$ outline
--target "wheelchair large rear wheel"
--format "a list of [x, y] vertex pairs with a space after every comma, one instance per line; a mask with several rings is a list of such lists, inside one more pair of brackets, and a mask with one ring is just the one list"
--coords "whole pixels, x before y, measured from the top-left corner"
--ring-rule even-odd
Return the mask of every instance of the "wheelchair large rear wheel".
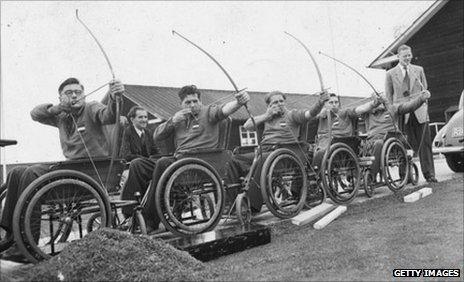
[[[6, 250], [12, 245], [13, 245], [14, 241], [12, 237], [7, 237], [7, 233], [5, 229], [2, 227], [0, 227], [0, 252], [2, 252]], [[2, 216], [3, 208], [5, 204], [6, 194], [7, 193], [6, 186], [4, 183], [0, 188], [0, 219]]]
[[356, 196], [360, 185], [361, 176], [361, 172], [358, 159], [353, 150], [347, 145], [343, 143], [336, 143], [330, 146], [330, 150], [323, 160], [321, 171], [323, 172], [322, 179], [323, 185], [326, 190], [327, 194], [335, 203], [343, 205], [351, 203]]
[[405, 186], [408, 180], [410, 167], [408, 161], [407, 151], [401, 143], [397, 139], [393, 138], [389, 138], [385, 143], [382, 148], [381, 161], [381, 167], [384, 180], [387, 186], [391, 191], [396, 192], [401, 191]]
[[47, 174], [40, 177], [30, 184], [21, 195], [16, 206], [13, 218], [13, 231], [16, 243], [23, 254], [33, 263], [48, 258], [61, 252], [68, 242], [82, 238], [87, 234], [85, 226], [88, 220], [96, 213], [100, 213], [102, 227], [110, 227], [110, 205], [105, 191], [90, 177], [77, 171], [65, 170], [58, 170]]
[[307, 192], [307, 179], [305, 169], [301, 161], [293, 151], [284, 148], [280, 148], [272, 152], [267, 158], [262, 167], [260, 183], [262, 196], [270, 212], [277, 217], [286, 219], [296, 216], [301, 210], [306, 202]]
[[188, 236], [212, 230], [219, 222], [224, 204], [224, 191], [221, 180], [216, 170], [209, 164], [202, 160], [194, 158], [186, 158], [175, 162], [168, 167], [162, 175], [157, 185], [155, 197], [157, 213], [166, 228], [175, 234], [182, 236]]

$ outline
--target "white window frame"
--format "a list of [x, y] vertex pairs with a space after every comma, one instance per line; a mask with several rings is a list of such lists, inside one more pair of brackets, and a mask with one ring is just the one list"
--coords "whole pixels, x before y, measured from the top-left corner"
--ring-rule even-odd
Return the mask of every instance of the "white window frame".
[[248, 147], [257, 146], [258, 144], [258, 139], [257, 132], [255, 131], [250, 131], [246, 130], [243, 126], [239, 126], [239, 129], [240, 143], [242, 147]]

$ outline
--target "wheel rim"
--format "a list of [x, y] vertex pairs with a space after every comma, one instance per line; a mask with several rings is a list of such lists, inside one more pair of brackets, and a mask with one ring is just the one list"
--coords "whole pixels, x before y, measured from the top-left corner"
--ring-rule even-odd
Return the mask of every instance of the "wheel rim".
[[394, 191], [398, 191], [402, 189], [406, 184], [408, 179], [409, 172], [409, 168], [406, 151], [402, 145], [396, 141], [392, 141], [387, 147], [385, 155], [383, 167], [385, 179], [384, 179], [387, 185], [390, 189]]
[[267, 183], [266, 187], [269, 200], [272, 207], [279, 216], [285, 216], [294, 215], [300, 211], [307, 197], [306, 180], [306, 176], [304, 173], [304, 169], [299, 161], [294, 156], [286, 154], [279, 154], [271, 163], [267, 177]]
[[370, 171], [366, 171], [364, 175], [364, 188], [365, 192], [368, 197], [372, 197], [373, 193], [373, 177], [371, 172]]
[[238, 195], [236, 199], [236, 210], [239, 220], [242, 225], [247, 224], [251, 222], [251, 217], [252, 217], [249, 200], [248, 197], [244, 196], [243, 192], [242, 194]]
[[[186, 164], [175, 171], [166, 183], [166, 187], [164, 193], [164, 202], [165, 210], [170, 221], [178, 228], [192, 234], [204, 232], [214, 225], [220, 215], [222, 199], [222, 187], [219, 180], [211, 170], [199, 164]], [[213, 203], [213, 209], [211, 210], [209, 205], [202, 205], [202, 197], [210, 197]]]
[[359, 185], [359, 178], [360, 170], [358, 162], [354, 154], [349, 149], [342, 147], [337, 148], [331, 153], [328, 164], [327, 175], [329, 196], [337, 203], [345, 204], [351, 202], [356, 196]]
[[[50, 183], [41, 188], [34, 196], [28, 204], [24, 218], [26, 227], [24, 231], [26, 236], [27, 243], [36, 253], [40, 253], [46, 258], [59, 253], [65, 247], [66, 243], [83, 237], [87, 234], [82, 227], [91, 217], [98, 210], [105, 210], [105, 206], [103, 201], [99, 194], [91, 186], [84, 182], [72, 179], [62, 179]], [[106, 222], [106, 213], [100, 221]], [[32, 218], [41, 220], [32, 220]]]
[[411, 164], [410, 169], [410, 179], [412, 184], [415, 185], [418, 183], [419, 175], [419, 173], [417, 165], [410, 160]]

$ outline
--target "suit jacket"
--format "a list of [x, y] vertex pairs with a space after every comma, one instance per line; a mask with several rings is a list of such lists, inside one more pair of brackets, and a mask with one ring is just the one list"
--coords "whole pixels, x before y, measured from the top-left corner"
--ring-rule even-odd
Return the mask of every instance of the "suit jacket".
[[[385, 92], [386, 96], [390, 103], [400, 103], [409, 101], [414, 98], [414, 96], [422, 91], [427, 89], [427, 83], [424, 71], [422, 67], [420, 66], [410, 64], [408, 74], [410, 78], [410, 86], [409, 90], [410, 96], [405, 97], [402, 87], [404, 77], [403, 76], [400, 64], [396, 64], [398, 65], [386, 72], [385, 88]], [[428, 108], [427, 104], [425, 103], [414, 112], [419, 123], [424, 123], [429, 121]], [[405, 114], [405, 122], [407, 122], [409, 118], [409, 114]]]
[[141, 157], [150, 157], [150, 155], [158, 154], [158, 150], [154, 143], [153, 138], [153, 133], [148, 130], [144, 130], [144, 140], [145, 148], [143, 148], [143, 144], [142, 140], [137, 133], [133, 125], [129, 125], [124, 131], [122, 141], [120, 152], [120, 156], [128, 161]]

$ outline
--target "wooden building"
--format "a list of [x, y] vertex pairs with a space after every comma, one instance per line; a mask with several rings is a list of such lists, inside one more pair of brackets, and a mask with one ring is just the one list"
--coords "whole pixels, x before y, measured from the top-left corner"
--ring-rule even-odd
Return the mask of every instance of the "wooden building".
[[432, 96], [429, 102], [429, 113], [431, 122], [447, 121], [456, 110], [463, 87], [464, 73], [463, 69], [464, 41], [464, 1], [458, 0], [439, 0], [434, 3], [407, 29], [371, 63], [368, 67], [388, 70], [398, 64], [397, 48], [404, 43], [412, 48], [413, 56], [412, 63], [423, 67], [426, 75], [429, 90]]

